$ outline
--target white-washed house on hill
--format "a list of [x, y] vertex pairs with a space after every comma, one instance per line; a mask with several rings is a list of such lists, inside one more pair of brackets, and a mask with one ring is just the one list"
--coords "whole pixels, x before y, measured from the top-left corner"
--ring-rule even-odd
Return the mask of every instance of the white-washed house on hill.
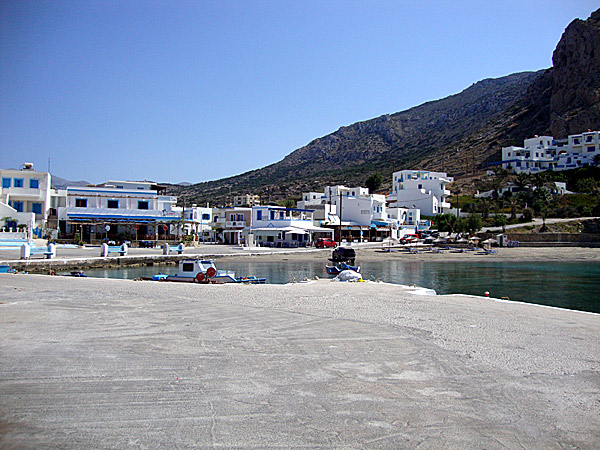
[[387, 198], [389, 207], [397, 208], [420, 209], [422, 215], [427, 215], [431, 216], [443, 213], [452, 206], [446, 200], [451, 194], [446, 185], [454, 181], [453, 178], [442, 172], [436, 172], [421, 170], [404, 170], [393, 173], [393, 182], [392, 189]]
[[588, 164], [592, 165], [596, 164], [596, 159], [600, 152], [600, 131], [589, 131], [575, 135], [571, 135], [566, 139], [555, 139], [551, 136], [537, 136], [524, 140], [523, 147], [510, 146], [502, 148], [502, 161], [498, 163], [504, 168], [515, 173], [537, 173], [548, 170], [560, 171], [574, 169]]

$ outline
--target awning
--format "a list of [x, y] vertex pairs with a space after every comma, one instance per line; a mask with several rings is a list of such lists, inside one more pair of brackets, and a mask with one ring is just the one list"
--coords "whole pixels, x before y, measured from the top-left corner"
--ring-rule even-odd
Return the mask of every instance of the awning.
[[331, 233], [335, 230], [328, 228], [324, 228], [313, 226], [299, 227], [289, 226], [284, 227], [273, 227], [251, 228], [247, 228], [243, 231], [250, 233], [261, 232], [269, 232], [274, 234], [281, 232], [293, 233], [302, 234], [308, 234], [312, 232], [322, 232]]
[[371, 225], [386, 227], [394, 226], [392, 221], [390, 221], [372, 220], [371, 223]]

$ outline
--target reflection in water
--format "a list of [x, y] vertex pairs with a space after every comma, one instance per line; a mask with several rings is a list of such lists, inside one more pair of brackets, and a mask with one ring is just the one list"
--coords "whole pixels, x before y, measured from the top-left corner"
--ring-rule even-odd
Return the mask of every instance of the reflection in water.
[[[390, 260], [374, 262], [360, 263], [364, 279], [377, 279], [387, 282], [406, 285], [412, 284], [433, 289], [439, 294], [459, 293], [483, 296], [484, 291], [489, 291], [491, 296], [497, 298], [506, 297], [515, 300], [594, 312], [600, 312], [600, 263], [510, 262], [479, 261], [475, 262], [435, 262]], [[250, 276], [265, 277], [268, 283], [279, 284], [290, 282], [293, 278], [300, 280], [307, 278], [328, 278], [323, 262], [272, 261], [244, 260], [242, 261], [218, 261], [219, 269], [234, 270], [238, 276]], [[178, 271], [175, 265], [163, 266], [156, 266], [150, 267], [143, 267], [112, 269], [92, 269], [84, 271], [88, 276], [132, 279], [142, 276], [150, 276], [160, 272], [174, 275]]]

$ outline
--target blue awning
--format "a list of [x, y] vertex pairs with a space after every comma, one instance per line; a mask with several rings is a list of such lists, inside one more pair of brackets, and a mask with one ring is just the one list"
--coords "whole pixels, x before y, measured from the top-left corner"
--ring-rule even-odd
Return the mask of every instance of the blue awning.
[[393, 225], [389, 222], [384, 221], [372, 220], [371, 223], [371, 227], [376, 226], [378, 226], [389, 227]]

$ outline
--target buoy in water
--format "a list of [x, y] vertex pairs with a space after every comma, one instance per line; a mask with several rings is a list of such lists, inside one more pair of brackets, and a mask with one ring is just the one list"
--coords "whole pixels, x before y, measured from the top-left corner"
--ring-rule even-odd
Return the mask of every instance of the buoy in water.
[[489, 297], [490, 295], [489, 291], [485, 291], [484, 295], [486, 296], [484, 297]]

